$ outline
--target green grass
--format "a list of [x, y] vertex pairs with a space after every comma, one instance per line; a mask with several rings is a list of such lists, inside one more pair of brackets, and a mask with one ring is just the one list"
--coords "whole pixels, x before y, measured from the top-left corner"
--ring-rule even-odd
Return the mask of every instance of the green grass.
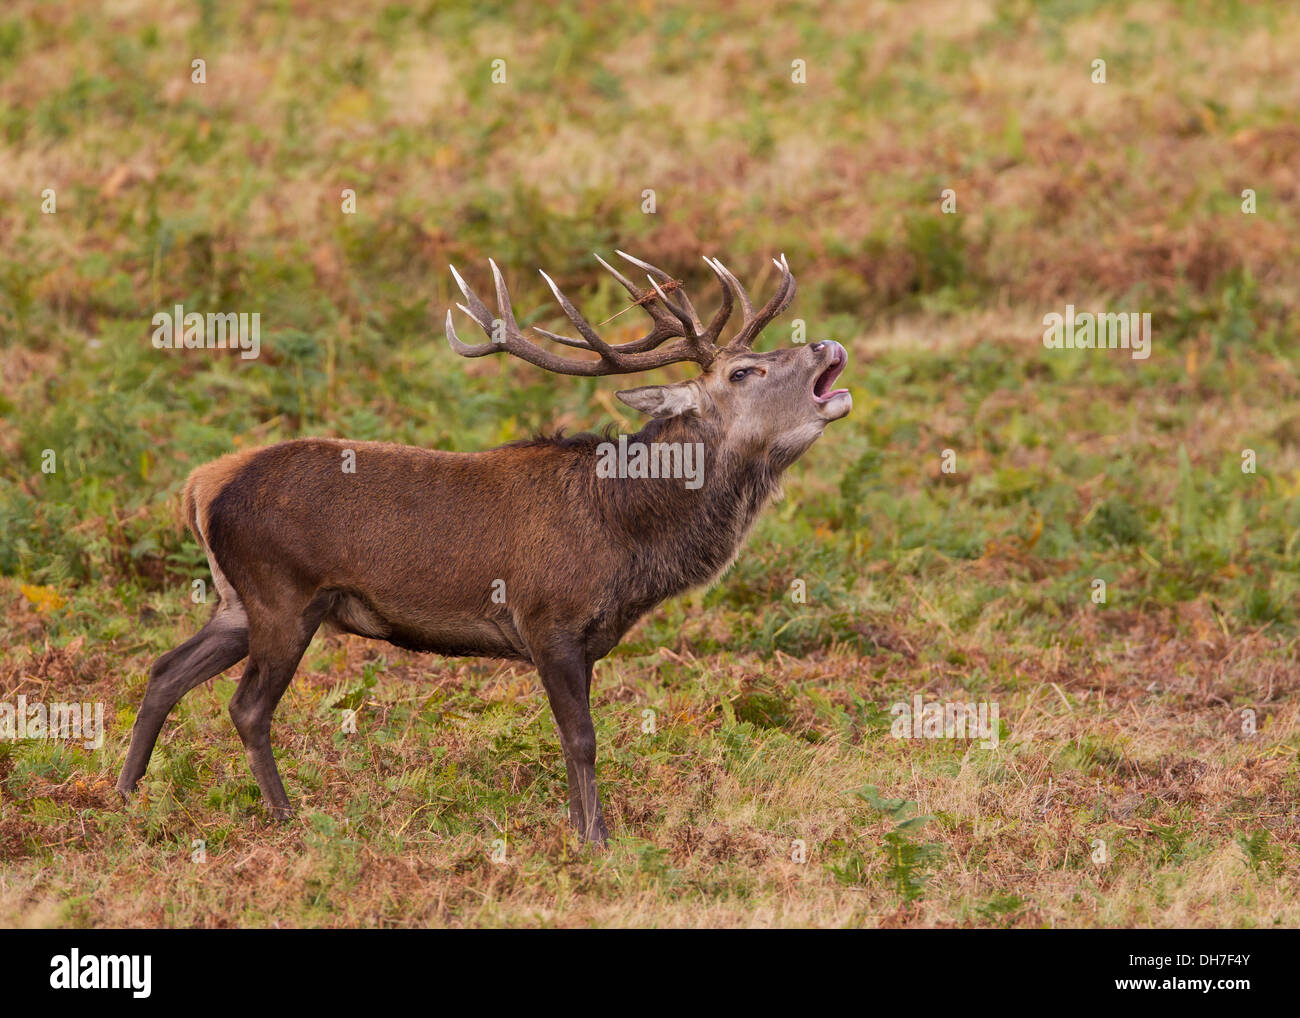
[[[0, 742], [0, 923], [7, 925], [1296, 925], [1300, 558], [1300, 366], [1294, 266], [1300, 253], [1294, 114], [1300, 15], [1274, 5], [1016, 3], [975, 7], [923, 3], [884, 8], [698, 5], [523, 7], [475, 4], [167, 4], [105, 20], [97, 5], [21, 3], [0, 17], [0, 696], [104, 702], [109, 732], [98, 751], [44, 740]], [[223, 452], [306, 434], [475, 450], [551, 428], [635, 427], [605, 381], [553, 378], [519, 362], [459, 360], [441, 339], [452, 261], [481, 292], [490, 256], [505, 270], [522, 324], [556, 323], [542, 267], [599, 322], [625, 305], [589, 254], [617, 247], [665, 265], [710, 308], [713, 288], [700, 256], [714, 253], [766, 293], [768, 256], [784, 250], [800, 282], [796, 303], [763, 342], [787, 344], [795, 328], [846, 344], [855, 409], [806, 455], [722, 582], [660, 607], [596, 671], [597, 770], [614, 838], [605, 854], [574, 843], [563, 822], [565, 769], [543, 693], [530, 669], [409, 654], [355, 638], [318, 637], [277, 715], [273, 740], [299, 819], [271, 827], [226, 712], [237, 669], [189, 694], [165, 728], [138, 802], [123, 810], [111, 791], [152, 659], [196, 630], [208, 612], [189, 598], [205, 560], [175, 520], [179, 488], [190, 469]], [[173, 306], [262, 313], [261, 358], [152, 348], [151, 315]], [[1152, 313], [1153, 356], [1045, 350], [1041, 317], [1065, 307]], [[890, 705], [914, 697], [997, 702], [1004, 731], [995, 750], [971, 740], [892, 739]], [[640, 327], [631, 313], [608, 326], [619, 340]], [[1107, 85], [1089, 81], [1094, 58], [1107, 59]], [[207, 84], [190, 82], [192, 59], [207, 60]], [[939, 211], [944, 188], [957, 191], [957, 215]], [[791, 82], [791, 60], [806, 60], [807, 85]]]

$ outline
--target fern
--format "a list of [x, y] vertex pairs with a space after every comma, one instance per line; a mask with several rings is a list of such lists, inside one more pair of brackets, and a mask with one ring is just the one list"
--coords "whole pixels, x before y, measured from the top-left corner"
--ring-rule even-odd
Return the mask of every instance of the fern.
[[918, 843], [912, 839], [933, 816], [924, 815], [903, 819], [919, 805], [907, 799], [884, 799], [874, 786], [868, 785], [854, 792], [872, 808], [895, 822], [894, 829], [884, 836], [881, 848], [886, 860], [885, 873], [904, 902], [911, 902], [923, 896], [932, 869], [942, 857], [942, 847], [934, 843]]

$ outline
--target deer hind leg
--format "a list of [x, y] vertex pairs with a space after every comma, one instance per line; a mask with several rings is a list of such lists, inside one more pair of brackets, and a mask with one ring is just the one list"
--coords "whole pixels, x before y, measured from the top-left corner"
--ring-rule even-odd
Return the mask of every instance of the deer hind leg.
[[212, 617], [194, 637], [160, 657], [152, 666], [146, 692], [133, 727], [128, 753], [115, 788], [124, 798], [130, 795], [145, 772], [159, 733], [169, 713], [189, 690], [231, 667], [248, 655], [249, 645], [247, 617], [243, 604], [205, 546], [210, 568], [219, 598], [219, 603]]
[[328, 600], [320, 597], [299, 611], [250, 607], [249, 662], [229, 706], [229, 713], [244, 746], [249, 765], [273, 819], [282, 820], [292, 816], [293, 812], [274, 759], [270, 738], [272, 717], [325, 613]]
[[158, 736], [169, 713], [189, 690], [236, 664], [249, 654], [248, 631], [240, 614], [219, 609], [216, 615], [192, 638], [158, 658], [152, 667], [145, 695], [133, 726], [129, 749], [115, 788], [124, 798], [130, 795], [145, 772]]

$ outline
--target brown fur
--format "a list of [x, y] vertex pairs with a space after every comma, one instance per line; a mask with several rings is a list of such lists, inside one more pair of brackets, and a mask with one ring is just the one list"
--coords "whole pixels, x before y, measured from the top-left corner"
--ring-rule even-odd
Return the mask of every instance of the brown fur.
[[[587, 838], [605, 838], [594, 776], [595, 740], [588, 704], [592, 668], [643, 614], [667, 598], [714, 578], [731, 562], [760, 510], [777, 490], [780, 475], [848, 405], [838, 403], [833, 417], [811, 397], [812, 384], [833, 357], [820, 345], [765, 353], [725, 352], [698, 378], [676, 385], [633, 390], [619, 395], [642, 409], [673, 408], [628, 441], [701, 444], [705, 450], [703, 486], [693, 490], [682, 480], [598, 477], [599, 444], [614, 435], [542, 438], [476, 453], [451, 453], [384, 443], [308, 438], [229, 455], [193, 471], [184, 489], [185, 516], [208, 556], [222, 600], [205, 630], [156, 664], [118, 786], [125, 795], [142, 775], [165, 715], [186, 690], [214, 674], [211, 669], [245, 647], [250, 663], [229, 708], [272, 813], [286, 816], [290, 807], [270, 752], [270, 716], [320, 623], [421, 651], [517, 659], [537, 666], [555, 712], [569, 772], [571, 816]], [[355, 454], [355, 473], [342, 469], [348, 452]]]
[[185, 521], [200, 543], [204, 543], [203, 535], [207, 527], [207, 510], [213, 498], [259, 450], [253, 449], [227, 454], [192, 471], [184, 486], [182, 500]]

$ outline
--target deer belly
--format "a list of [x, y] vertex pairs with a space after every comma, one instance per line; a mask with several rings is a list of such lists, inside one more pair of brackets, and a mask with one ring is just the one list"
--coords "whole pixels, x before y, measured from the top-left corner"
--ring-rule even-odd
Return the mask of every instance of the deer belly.
[[401, 612], [387, 611], [354, 594], [339, 591], [334, 593], [327, 620], [341, 631], [384, 640], [408, 649], [451, 656], [485, 656], [529, 660], [528, 652], [509, 617], [476, 615], [464, 611], [430, 606], [419, 612]]

